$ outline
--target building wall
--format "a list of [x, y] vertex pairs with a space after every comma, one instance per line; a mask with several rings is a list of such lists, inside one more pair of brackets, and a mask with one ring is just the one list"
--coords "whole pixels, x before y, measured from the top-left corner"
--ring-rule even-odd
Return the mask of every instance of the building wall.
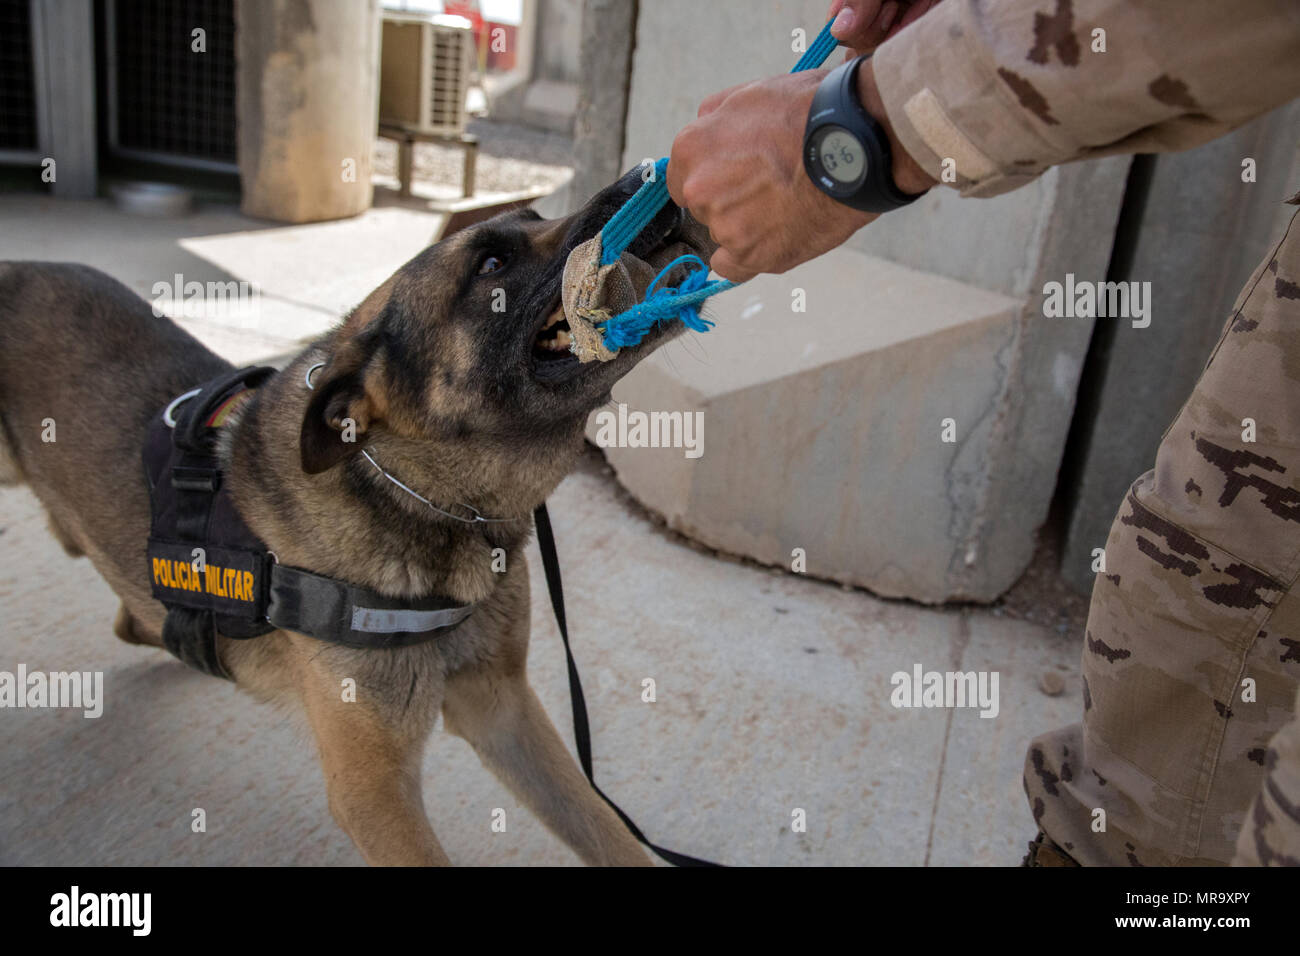
[[575, 84], [581, 80], [584, 68], [580, 55], [583, 0], [540, 0], [538, 7], [537, 55], [535, 62], [535, 78]]
[[[1300, 129], [1300, 103], [1292, 103], [1252, 122], [1228, 136], [1191, 151], [1154, 157], [1150, 183], [1144, 195], [1130, 263], [1119, 278], [1151, 283], [1153, 310], [1150, 327], [1136, 329], [1124, 321], [1097, 330], [1081, 391], [1080, 416], [1063, 480], [1069, 521], [1062, 571], [1074, 587], [1087, 593], [1094, 582], [1092, 549], [1104, 547], [1109, 527], [1130, 484], [1153, 465], [1161, 437], [1194, 386], [1245, 281], [1278, 238], [1295, 208], [1282, 203], [1300, 188], [1300, 158], [1295, 130]], [[1242, 161], [1249, 157], [1256, 161], [1256, 182], [1242, 182]]]
[[[791, 49], [793, 29], [803, 29], [809, 42], [822, 28], [828, 4], [822, 0], [711, 0], [706, 5], [690, 0], [656, 0], [640, 4], [635, 71], [632, 82], [624, 168], [629, 168], [643, 158], [667, 155], [676, 131], [695, 116], [700, 100], [714, 91], [790, 70], [799, 55]], [[1037, 231], [1044, 225], [1040, 214], [1053, 188], [1049, 180], [1040, 180], [1020, 190], [994, 199], [963, 200], [950, 190], [937, 189], [917, 203], [865, 228], [849, 242], [850, 248], [1009, 295], [1025, 295], [1034, 270]], [[843, 54], [832, 55], [837, 63]]]

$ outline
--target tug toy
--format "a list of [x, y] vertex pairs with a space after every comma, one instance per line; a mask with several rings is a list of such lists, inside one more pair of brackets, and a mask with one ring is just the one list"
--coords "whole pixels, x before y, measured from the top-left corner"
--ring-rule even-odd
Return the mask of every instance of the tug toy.
[[[708, 266], [696, 255], [681, 256], [663, 268], [649, 286], [644, 300], [614, 314], [608, 305], [609, 277], [622, 267], [619, 260], [625, 250], [669, 201], [666, 176], [668, 158], [663, 158], [654, 164], [653, 173], [596, 236], [574, 249], [567, 260], [563, 282], [564, 311], [570, 327], [571, 351], [582, 362], [612, 360], [620, 348], [638, 344], [654, 326], [677, 319], [690, 329], [701, 332], [708, 331], [715, 323], [700, 315], [700, 308], [708, 298], [737, 286], [725, 278], [710, 280]], [[794, 67], [791, 73], [819, 68], [838, 45], [828, 22]], [[677, 265], [698, 266], [676, 287], [658, 285]]]

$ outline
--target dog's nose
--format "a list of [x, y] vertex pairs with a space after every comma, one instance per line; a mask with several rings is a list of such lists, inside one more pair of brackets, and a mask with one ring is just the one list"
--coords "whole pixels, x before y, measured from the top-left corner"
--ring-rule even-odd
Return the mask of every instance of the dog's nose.
[[598, 216], [605, 220], [611, 217], [621, 209], [643, 185], [648, 174], [654, 174], [651, 169], [648, 173], [646, 165], [642, 164], [633, 168], [592, 197], [584, 209], [590, 214]]
[[[593, 236], [604, 228], [608, 222], [644, 184], [646, 166], [638, 165], [593, 197], [573, 221], [576, 227], [569, 232], [575, 244]], [[682, 237], [688, 216], [670, 200], [641, 231], [626, 250], [639, 258], [644, 258]]]
[[653, 175], [653, 170], [642, 163], [629, 170], [614, 183], [602, 192], [602, 196], [607, 193], [611, 194], [608, 199], [620, 206], [639, 190], [646, 180], [646, 175]]
[[640, 258], [644, 258], [674, 241], [682, 229], [683, 213], [681, 209], [669, 201], [640, 233], [628, 247], [631, 254]]

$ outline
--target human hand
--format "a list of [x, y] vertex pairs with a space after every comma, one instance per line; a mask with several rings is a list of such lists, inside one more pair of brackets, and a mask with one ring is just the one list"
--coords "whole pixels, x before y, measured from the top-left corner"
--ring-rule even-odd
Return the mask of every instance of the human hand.
[[[712, 270], [738, 283], [763, 272], [779, 274], [837, 247], [879, 214], [858, 211], [831, 198], [814, 185], [803, 167], [803, 137], [811, 101], [827, 70], [811, 70], [753, 82], [718, 92], [701, 103], [697, 120], [685, 127], [674, 140], [667, 172], [667, 185], [673, 200], [706, 226], [719, 247], [710, 260]], [[935, 182], [916, 164], [897, 141], [877, 93], [870, 59], [858, 71], [859, 98], [865, 110], [881, 123], [891, 144], [894, 182], [907, 193], [922, 193]]]
[[835, 19], [831, 32], [842, 45], [849, 48], [848, 59], [870, 52], [931, 9], [941, 0], [833, 0], [827, 17]]
[[803, 169], [802, 150], [804, 128], [812, 99], [827, 70], [812, 70], [765, 79], [724, 90], [702, 101], [696, 120], [683, 129], [674, 140], [666, 178], [671, 197], [706, 226], [719, 246], [709, 264], [715, 272], [736, 282], [744, 281], [761, 272], [782, 273], [841, 244], [876, 215], [857, 211], [832, 199], [815, 187]]

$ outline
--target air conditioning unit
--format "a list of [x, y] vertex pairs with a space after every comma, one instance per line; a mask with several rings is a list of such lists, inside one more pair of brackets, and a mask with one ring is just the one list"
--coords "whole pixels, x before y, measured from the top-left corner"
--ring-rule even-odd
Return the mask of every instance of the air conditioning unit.
[[474, 37], [470, 21], [458, 16], [406, 14], [385, 12], [382, 27], [381, 73], [379, 111], [381, 124], [401, 127], [416, 132], [453, 137], [464, 132], [467, 116], [465, 107], [475, 54]]

